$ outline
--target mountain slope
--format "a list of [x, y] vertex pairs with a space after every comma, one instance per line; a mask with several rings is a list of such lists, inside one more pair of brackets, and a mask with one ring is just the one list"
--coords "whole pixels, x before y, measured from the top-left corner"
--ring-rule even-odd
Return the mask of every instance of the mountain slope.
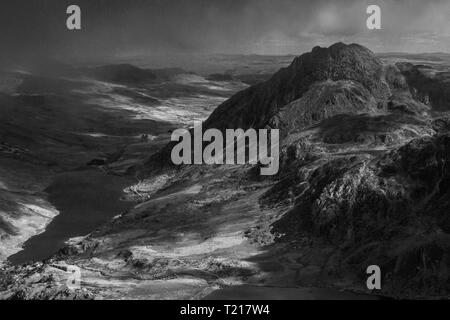
[[[275, 73], [269, 80], [239, 92], [216, 108], [203, 125], [203, 129], [214, 128], [221, 130], [236, 128], [248, 129], [277, 128], [281, 130], [281, 139], [290, 145], [298, 139], [299, 132], [337, 115], [355, 115], [356, 122], [361, 118], [357, 115], [368, 114], [369, 120], [376, 116], [380, 117], [378, 122], [389, 120], [396, 129], [392, 139], [399, 143], [432, 131], [427, 128], [430, 117], [430, 107], [420, 101], [414, 100], [405, 78], [396, 66], [385, 64], [369, 50], [357, 44], [346, 45], [342, 43], [337, 43], [327, 48], [315, 47], [312, 51], [295, 58], [291, 65]], [[170, 144], [160, 152], [152, 156], [146, 165], [146, 169], [170, 166], [170, 153], [174, 144]], [[390, 133], [380, 132], [381, 140]], [[364, 131], [355, 134], [365, 136]]]

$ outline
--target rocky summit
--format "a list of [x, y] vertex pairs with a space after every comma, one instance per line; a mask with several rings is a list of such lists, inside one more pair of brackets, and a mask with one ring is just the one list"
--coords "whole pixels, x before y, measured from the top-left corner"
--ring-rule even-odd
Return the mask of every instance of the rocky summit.
[[378, 111], [393, 93], [406, 91], [406, 85], [397, 68], [384, 66], [382, 62], [369, 50], [357, 44], [346, 45], [342, 43], [338, 43], [328, 48], [315, 47], [312, 51], [296, 58], [289, 67], [280, 70], [268, 81], [252, 87], [237, 94], [217, 108], [206, 122], [210, 127], [226, 128], [235, 126], [244, 128], [269, 126], [282, 128], [288, 131], [296, 129], [301, 129], [335, 115], [343, 113], [374, 113]]

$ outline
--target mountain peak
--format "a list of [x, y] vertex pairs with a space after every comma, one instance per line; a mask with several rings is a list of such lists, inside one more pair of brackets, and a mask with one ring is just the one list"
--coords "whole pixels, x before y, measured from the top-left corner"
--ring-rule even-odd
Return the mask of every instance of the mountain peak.
[[292, 65], [298, 72], [305, 71], [320, 80], [323, 76], [333, 80], [354, 80], [361, 81], [366, 77], [371, 78], [378, 77], [382, 67], [382, 63], [369, 49], [357, 44], [352, 44], [348, 45], [341, 42], [338, 42], [326, 48], [316, 46], [309, 52], [302, 55], [295, 59]]
[[375, 55], [370, 50], [363, 46], [355, 43], [350, 44], [346, 44], [342, 42], [338, 42], [328, 47], [324, 47], [316, 46], [312, 49], [311, 53], [314, 55], [318, 55], [327, 53], [331, 55], [336, 57], [343, 54], [362, 54]]
[[332, 110], [334, 98], [339, 94], [339, 113], [345, 112], [346, 107], [349, 111], [355, 104], [355, 100], [361, 107], [365, 105], [372, 110], [377, 101], [384, 100], [390, 95], [390, 90], [384, 79], [384, 66], [380, 59], [373, 54], [369, 49], [357, 44], [346, 44], [339, 42], [327, 48], [315, 47], [311, 51], [296, 58], [289, 67], [280, 70], [268, 81], [249, 88], [237, 94], [217, 108], [206, 122], [206, 126], [220, 129], [237, 127], [242, 128], [262, 128], [268, 125], [272, 127], [279, 127], [274, 119], [282, 109], [301, 98], [311, 96], [307, 94], [310, 90], [314, 90], [315, 101], [303, 102], [315, 113], [310, 116], [316, 119], [322, 119], [324, 114], [333, 115], [324, 109]]

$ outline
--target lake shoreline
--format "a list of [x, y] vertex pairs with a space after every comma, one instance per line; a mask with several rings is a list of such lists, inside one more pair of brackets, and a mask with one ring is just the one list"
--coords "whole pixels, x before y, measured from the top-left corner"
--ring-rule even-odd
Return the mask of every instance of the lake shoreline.
[[85, 236], [117, 215], [132, 207], [135, 203], [120, 200], [124, 188], [133, 183], [133, 179], [108, 174], [96, 169], [85, 169], [78, 171], [74, 171], [58, 174], [46, 190], [48, 201], [60, 212], [47, 226], [43, 232], [28, 239], [24, 244], [22, 250], [8, 257], [8, 261], [15, 265], [46, 259], [55, 254], [66, 245], [66, 241], [75, 237]]

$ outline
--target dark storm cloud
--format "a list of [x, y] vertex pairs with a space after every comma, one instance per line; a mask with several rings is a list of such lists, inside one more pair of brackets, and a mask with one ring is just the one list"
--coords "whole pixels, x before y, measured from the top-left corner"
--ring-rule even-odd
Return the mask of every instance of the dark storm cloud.
[[[276, 54], [297, 53], [308, 50], [315, 45], [327, 45], [335, 41], [356, 42], [364, 44], [376, 51], [450, 51], [450, 22], [450, 0], [423, 1], [417, 0], [373, 0], [369, 4], [378, 4], [382, 9], [382, 31], [368, 31], [365, 27], [367, 1], [347, 0], [336, 1], [266, 0], [75, 0], [2, 0], [0, 14], [0, 37], [2, 56], [39, 55], [85, 57], [100, 56], [117, 56], [159, 53], [243, 53]], [[82, 10], [83, 31], [68, 31], [65, 27], [66, 9], [69, 4], [78, 4]]]

